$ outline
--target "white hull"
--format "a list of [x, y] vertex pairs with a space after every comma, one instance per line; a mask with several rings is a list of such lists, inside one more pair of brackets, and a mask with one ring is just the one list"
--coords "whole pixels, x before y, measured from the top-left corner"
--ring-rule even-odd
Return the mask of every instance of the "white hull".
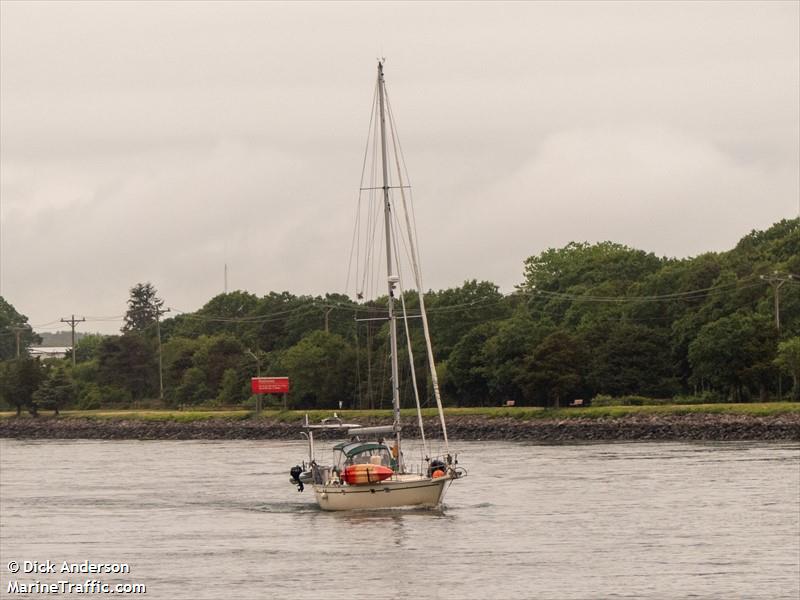
[[313, 485], [318, 504], [322, 510], [334, 511], [345, 510], [368, 510], [411, 506], [434, 507], [439, 505], [452, 478], [446, 476], [434, 479], [415, 475], [401, 475], [396, 478], [372, 484], [362, 485]]

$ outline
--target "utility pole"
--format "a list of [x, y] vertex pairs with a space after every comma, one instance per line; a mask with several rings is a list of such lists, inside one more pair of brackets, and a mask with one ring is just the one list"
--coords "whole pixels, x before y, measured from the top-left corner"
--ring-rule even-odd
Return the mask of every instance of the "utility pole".
[[329, 315], [332, 310], [336, 307], [331, 306], [326, 309], [324, 313], [324, 320], [325, 332], [329, 334]]
[[[781, 286], [790, 281], [794, 281], [794, 276], [790, 274], [779, 273], [778, 271], [774, 271], [772, 275], [767, 276], [761, 275], [759, 278], [769, 283], [773, 287], [774, 293], [774, 301], [775, 323], [778, 339], [780, 339], [780, 333], [781, 329], [780, 322], [780, 290]], [[778, 374], [778, 390], [779, 400], [782, 400], [782, 378], [780, 372]]]
[[171, 312], [171, 308], [167, 308], [162, 310], [156, 307], [156, 323], [158, 343], [158, 354], [159, 376], [159, 398], [163, 403], [164, 397], [163, 374], [162, 347], [160, 328], [160, 315]]
[[[257, 354], [253, 352], [249, 349], [245, 349], [248, 354], [253, 357], [256, 363], [257, 371], [257, 377], [261, 378], [261, 361]], [[258, 393], [260, 394], [256, 394], [256, 414], [260, 414], [262, 407], [262, 394]]]
[[16, 340], [16, 358], [20, 358], [21, 348], [21, 337], [22, 333], [29, 330], [31, 328], [28, 326], [12, 326], [8, 328], [14, 332]]
[[86, 318], [76, 319], [74, 313], [70, 319], [61, 318], [60, 321], [66, 323], [70, 324], [72, 333], [72, 364], [74, 368], [76, 365], [76, 358], [75, 347], [76, 343], [75, 338], [75, 328], [77, 323], [85, 321]]

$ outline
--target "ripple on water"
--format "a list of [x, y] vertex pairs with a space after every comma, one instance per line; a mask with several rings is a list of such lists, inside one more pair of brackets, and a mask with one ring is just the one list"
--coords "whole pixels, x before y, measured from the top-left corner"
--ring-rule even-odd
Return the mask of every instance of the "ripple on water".
[[[800, 597], [800, 444], [641, 443], [552, 445], [500, 442], [459, 442], [459, 461], [469, 468], [470, 476], [452, 485], [440, 510], [406, 509], [344, 513], [320, 511], [309, 489], [301, 495], [287, 482], [289, 468], [305, 456], [306, 442], [268, 441], [33, 441], [0, 440], [0, 555], [11, 560], [119, 561], [132, 563], [132, 581], [148, 584], [148, 599], [203, 600], [230, 597], [325, 598], [358, 598], [368, 586], [387, 598], [440, 598], [445, 600], [633, 598], [642, 599], [731, 597], [770, 600]], [[404, 585], [385, 585], [387, 567]]]

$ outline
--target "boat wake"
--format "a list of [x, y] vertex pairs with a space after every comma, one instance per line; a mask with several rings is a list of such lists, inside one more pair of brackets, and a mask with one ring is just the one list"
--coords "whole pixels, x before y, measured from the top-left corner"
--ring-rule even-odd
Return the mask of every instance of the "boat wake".
[[318, 513], [322, 512], [320, 508], [314, 504], [306, 502], [270, 502], [268, 503], [258, 504], [249, 508], [249, 510], [258, 512], [275, 514], [296, 513]]

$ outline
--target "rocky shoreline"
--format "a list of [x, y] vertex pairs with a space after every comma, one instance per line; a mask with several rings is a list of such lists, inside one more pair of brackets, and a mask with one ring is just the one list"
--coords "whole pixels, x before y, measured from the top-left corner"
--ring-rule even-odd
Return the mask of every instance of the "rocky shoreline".
[[[488, 440], [542, 442], [627, 441], [800, 441], [800, 412], [766, 417], [724, 414], [636, 415], [616, 418], [523, 419], [470, 416], [449, 417], [447, 422], [449, 438], [456, 440]], [[23, 439], [133, 439], [141, 440], [164, 439], [186, 440], [191, 439], [217, 440], [228, 439], [300, 439], [300, 424], [264, 419], [229, 419], [215, 418], [193, 421], [136, 419], [40, 418], [0, 418], [0, 437]], [[441, 433], [438, 419], [426, 419], [425, 426], [428, 437], [436, 437]], [[409, 419], [403, 423], [408, 437], [415, 435], [417, 422]], [[363, 425], [381, 425], [386, 421], [374, 420], [362, 421]]]

